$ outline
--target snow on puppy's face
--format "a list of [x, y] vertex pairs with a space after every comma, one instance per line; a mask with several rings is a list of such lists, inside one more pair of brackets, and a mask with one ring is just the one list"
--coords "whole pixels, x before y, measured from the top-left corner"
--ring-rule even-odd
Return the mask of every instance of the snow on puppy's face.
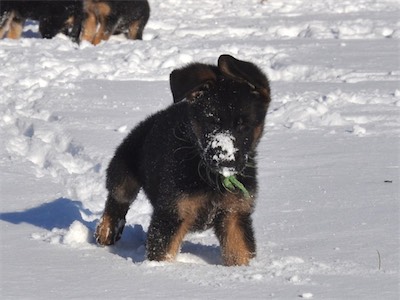
[[237, 170], [233, 167], [235, 160], [235, 153], [239, 150], [235, 147], [234, 143], [236, 139], [228, 130], [223, 132], [217, 132], [210, 135], [206, 137], [206, 147], [204, 151], [205, 156], [209, 155], [210, 156], [208, 159], [223, 176], [227, 177], [236, 174]]

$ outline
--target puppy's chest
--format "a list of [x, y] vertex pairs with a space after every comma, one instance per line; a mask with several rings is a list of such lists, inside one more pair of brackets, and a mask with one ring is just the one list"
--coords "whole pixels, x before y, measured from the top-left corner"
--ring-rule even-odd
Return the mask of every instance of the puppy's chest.
[[191, 231], [199, 231], [208, 229], [214, 226], [216, 219], [222, 214], [227, 214], [250, 213], [253, 211], [254, 201], [253, 199], [245, 199], [238, 194], [234, 194], [227, 192], [224, 194], [213, 197], [209, 195], [197, 196], [189, 196], [181, 198], [177, 203], [178, 213], [180, 219], [185, 222], [191, 225]]

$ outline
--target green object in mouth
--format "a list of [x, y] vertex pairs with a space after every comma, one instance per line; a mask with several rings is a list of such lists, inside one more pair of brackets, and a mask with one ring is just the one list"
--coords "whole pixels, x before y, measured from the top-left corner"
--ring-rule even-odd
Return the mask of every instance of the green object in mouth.
[[222, 178], [224, 179], [223, 180], [223, 185], [226, 189], [230, 191], [234, 191], [237, 188], [243, 193], [244, 197], [248, 199], [249, 198], [251, 197], [249, 192], [248, 191], [240, 181], [233, 175]]

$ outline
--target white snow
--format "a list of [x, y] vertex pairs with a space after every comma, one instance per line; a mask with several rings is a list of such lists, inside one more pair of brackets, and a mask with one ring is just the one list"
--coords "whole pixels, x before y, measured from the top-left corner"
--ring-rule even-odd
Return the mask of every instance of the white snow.
[[226, 131], [227, 132], [218, 132], [211, 134], [208, 138], [208, 144], [205, 150], [206, 152], [210, 148], [214, 149], [218, 153], [213, 156], [213, 160], [218, 162], [225, 161], [235, 161], [235, 153], [237, 152], [237, 148], [234, 145], [235, 138], [230, 132]]
[[218, 149], [220, 153], [219, 154], [215, 159], [218, 160], [222, 160], [231, 161], [235, 160], [235, 156], [234, 155], [237, 151], [238, 150], [234, 145], [235, 138], [231, 133], [227, 131], [228, 132], [218, 132], [214, 134], [212, 134], [210, 138], [209, 136], [210, 142], [210, 147], [214, 149]]
[[[220, 132], [218, 131], [211, 134], [207, 137], [208, 143], [205, 149], [206, 153], [211, 147], [216, 154], [213, 156], [213, 160], [219, 165], [225, 161], [235, 161], [235, 154], [238, 150], [234, 144], [235, 138], [230, 131], [224, 131]], [[234, 168], [226, 167], [221, 167], [221, 173], [224, 177], [228, 177], [236, 174], [236, 170]]]
[[300, 297], [305, 299], [309, 299], [313, 298], [313, 294], [311, 293], [304, 293], [300, 295]]
[[[1, 242], [0, 295], [2, 299], [189, 299], [399, 299], [400, 147], [399, 143], [400, 91], [399, 41], [400, 37], [399, 4], [394, 0], [320, 1], [276, 0], [194, 1], [151, 1], [151, 16], [142, 41], [128, 41], [119, 35], [95, 47], [87, 43], [76, 45], [60, 34], [52, 40], [37, 39], [38, 25], [29, 23], [21, 40], [0, 40], [0, 149], [1, 193], [0, 218]], [[187, 236], [176, 262], [148, 262], [145, 257], [145, 239], [152, 209], [141, 192], [128, 214], [126, 226], [120, 241], [113, 247], [97, 247], [92, 235], [106, 202], [105, 171], [115, 149], [132, 127], [149, 115], [172, 104], [168, 78], [171, 71], [190, 62], [216, 63], [218, 56], [223, 53], [254, 62], [268, 74], [271, 82], [272, 100], [264, 135], [258, 147], [258, 166], [259, 193], [253, 217], [257, 243], [257, 256], [248, 267], [223, 267], [218, 243], [212, 231], [191, 234]], [[232, 140], [223, 146], [229, 159], [234, 151]]]

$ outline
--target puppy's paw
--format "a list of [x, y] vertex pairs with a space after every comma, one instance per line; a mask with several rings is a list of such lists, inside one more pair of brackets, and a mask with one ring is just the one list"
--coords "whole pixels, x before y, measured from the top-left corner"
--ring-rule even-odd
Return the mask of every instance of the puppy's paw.
[[121, 238], [122, 233], [125, 225], [125, 219], [121, 219], [113, 220], [109, 215], [103, 215], [96, 229], [95, 238], [97, 243], [104, 246], [108, 245], [112, 245]]

